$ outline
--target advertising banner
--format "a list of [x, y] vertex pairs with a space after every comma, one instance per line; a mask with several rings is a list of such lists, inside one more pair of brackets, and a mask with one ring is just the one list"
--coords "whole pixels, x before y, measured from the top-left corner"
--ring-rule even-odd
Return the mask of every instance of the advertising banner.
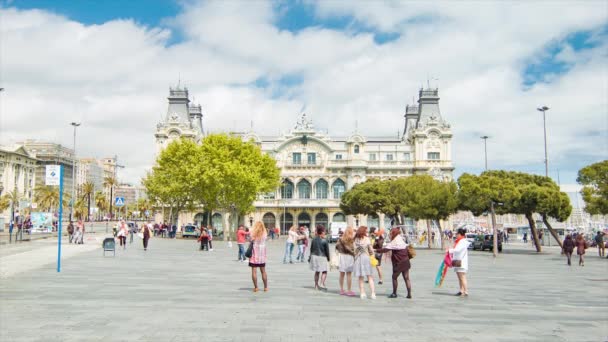
[[49, 233], [53, 231], [53, 214], [44, 212], [32, 212], [31, 215], [32, 228], [31, 231], [33, 233], [43, 233], [49, 232]]

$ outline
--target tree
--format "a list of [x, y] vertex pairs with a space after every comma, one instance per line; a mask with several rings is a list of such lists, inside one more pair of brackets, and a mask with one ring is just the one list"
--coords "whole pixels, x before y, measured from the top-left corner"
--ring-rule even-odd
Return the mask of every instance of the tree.
[[355, 185], [354, 187], [342, 194], [340, 205], [341, 210], [347, 215], [355, 215], [359, 214], [370, 215], [374, 215], [378, 213], [382, 213], [392, 215], [396, 214], [389, 191], [389, 181], [383, 181], [376, 179], [368, 179], [367, 181]]
[[82, 196], [87, 199], [87, 212], [85, 216], [87, 221], [90, 221], [90, 216], [91, 198], [94, 193], [95, 189], [95, 184], [91, 182], [87, 182], [82, 185]]
[[398, 188], [402, 193], [399, 195], [400, 199], [398, 204], [402, 211], [407, 216], [415, 220], [425, 220], [427, 223], [427, 238], [429, 248], [432, 248], [431, 235], [432, 237], [431, 225], [432, 221], [436, 221], [441, 233], [442, 230], [440, 220], [445, 220], [458, 209], [458, 201], [456, 196], [457, 190], [457, 185], [453, 182], [441, 182], [428, 175], [414, 175], [412, 176], [400, 179], [401, 186]]
[[117, 179], [111, 176], [108, 176], [104, 178], [104, 186], [110, 188], [109, 207], [110, 215], [110, 219], [114, 218], [113, 217], [112, 207], [113, 203], [113, 188], [118, 184]]
[[99, 213], [103, 212], [103, 211], [107, 210], [108, 206], [108, 202], [105, 194], [101, 191], [97, 191], [94, 198], [95, 200], [95, 205], [98, 209]]
[[[279, 185], [280, 173], [275, 160], [261, 151], [260, 147], [251, 142], [244, 142], [241, 138], [222, 134], [205, 136], [200, 146], [200, 160], [196, 168], [196, 179], [199, 181], [196, 196], [199, 202], [206, 206], [210, 213], [209, 218], [214, 209], [222, 209], [231, 211], [231, 223], [243, 215], [253, 210], [253, 202], [260, 193], [268, 192], [276, 189]], [[224, 234], [225, 239], [229, 234]], [[223, 227], [227, 231], [228, 227]]]
[[578, 173], [577, 182], [585, 187], [580, 191], [585, 202], [585, 211], [592, 215], [608, 215], [608, 160], [604, 160], [604, 161], [592, 164], [581, 169]]
[[507, 202], [512, 202], [518, 195], [514, 182], [510, 179], [497, 177], [489, 173], [485, 172], [478, 176], [465, 173], [459, 177], [458, 182], [459, 188], [458, 195], [459, 209], [471, 211], [473, 215], [478, 216], [489, 213], [492, 215], [492, 221], [494, 240], [493, 252], [495, 258], [497, 255], [497, 243], [498, 239], [495, 218], [495, 211], [500, 214], [504, 213], [504, 205], [498, 205]]
[[[56, 208], [58, 208], [59, 202], [59, 187], [53, 186], [44, 185], [40, 185], [34, 189], [34, 199], [40, 209], [48, 212], [52, 212]], [[63, 196], [63, 207], [68, 207], [70, 200], [70, 195], [64, 191]]]
[[10, 207], [11, 202], [8, 196], [6, 194], [2, 196], [0, 196], [0, 212], [4, 211], [5, 210]]
[[193, 207], [195, 203], [201, 181], [197, 176], [201, 163], [199, 147], [193, 141], [186, 139], [172, 141], [159, 155], [155, 165], [142, 181], [151, 200], [164, 207], [169, 207], [170, 212], [169, 216], [171, 225], [175, 223], [173, 212], [176, 212], [175, 219], [181, 210]]

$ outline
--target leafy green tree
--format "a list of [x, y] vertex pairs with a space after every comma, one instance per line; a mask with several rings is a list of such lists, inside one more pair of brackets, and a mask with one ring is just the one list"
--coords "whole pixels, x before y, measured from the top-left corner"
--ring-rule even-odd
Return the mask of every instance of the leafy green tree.
[[110, 219], [114, 218], [113, 211], [113, 190], [114, 188], [118, 183], [117, 179], [111, 176], [108, 176], [104, 178], [104, 185], [105, 187], [110, 189], [109, 200], [108, 199], [109, 207]]
[[91, 182], [87, 182], [82, 185], [82, 194], [83, 198], [87, 199], [87, 212], [85, 216], [88, 221], [90, 221], [90, 217], [91, 197], [93, 196], [95, 189], [95, 184]]
[[[217, 209], [223, 209], [231, 212], [231, 223], [236, 222], [239, 217], [253, 210], [253, 203], [258, 194], [275, 190], [279, 185], [280, 173], [273, 158], [263, 153], [259, 147], [252, 142], [244, 142], [241, 138], [222, 134], [216, 134], [205, 137], [202, 141], [200, 147], [200, 161], [197, 165], [195, 173], [198, 181], [196, 197], [198, 202], [202, 203], [210, 213]], [[224, 227], [225, 231], [224, 238], [228, 236], [229, 227]]]
[[8, 196], [6, 195], [2, 195], [4, 196], [0, 196], [0, 212], [1, 212], [5, 210], [10, 207], [11, 202]]
[[169, 207], [170, 214], [169, 215], [171, 224], [175, 223], [178, 215], [181, 210], [192, 208], [196, 199], [196, 195], [200, 181], [197, 177], [197, 167], [201, 163], [199, 148], [192, 140], [183, 139], [171, 142], [159, 155], [155, 165], [142, 181], [149, 197], [163, 207]]
[[106, 195], [101, 191], [97, 191], [94, 196], [95, 204], [98, 209], [99, 213], [99, 217], [101, 217], [101, 213], [107, 210], [108, 208], [108, 203]]
[[[59, 202], [59, 187], [55, 186], [40, 185], [34, 189], [34, 200], [37, 204], [40, 209], [45, 211], [50, 212], [58, 208]], [[63, 207], [65, 208], [69, 205], [70, 199], [70, 195], [64, 191], [63, 196]]]
[[394, 206], [392, 202], [392, 198], [389, 192], [389, 181], [383, 181], [376, 179], [368, 179], [367, 181], [357, 184], [349, 190], [342, 194], [340, 205], [341, 210], [347, 215], [355, 215], [359, 214], [370, 215], [374, 215], [378, 213], [383, 213], [391, 215], [395, 214]]
[[584, 186], [581, 192], [583, 199], [585, 202], [585, 211], [592, 215], [608, 215], [608, 160], [604, 160], [604, 161], [592, 164], [581, 169], [578, 173], [577, 182]]
[[429, 249], [432, 247], [431, 235], [432, 237], [431, 224], [434, 220], [442, 232], [440, 220], [445, 220], [458, 209], [457, 186], [455, 182], [440, 182], [428, 175], [413, 175], [413, 176], [402, 178], [402, 182], [399, 207], [409, 217], [415, 220], [425, 220], [427, 224], [427, 237]]

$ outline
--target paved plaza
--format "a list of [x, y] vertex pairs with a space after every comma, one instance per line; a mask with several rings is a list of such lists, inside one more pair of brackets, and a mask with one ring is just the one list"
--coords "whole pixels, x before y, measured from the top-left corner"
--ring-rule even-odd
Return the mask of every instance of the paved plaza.
[[[404, 284], [400, 283], [400, 298], [388, 299], [391, 290], [389, 277], [377, 288], [377, 300], [338, 296], [338, 273], [332, 270], [328, 277], [329, 292], [313, 291], [313, 275], [306, 264], [282, 264], [284, 240], [269, 242], [269, 261], [267, 265], [270, 291], [253, 293], [249, 267], [236, 261], [236, 247], [216, 240], [213, 252], [199, 252], [195, 240], [152, 238], [149, 251], [144, 251], [138, 238], [125, 250], [117, 250], [116, 256], [103, 257], [100, 242], [105, 234], [97, 233], [83, 246], [66, 245], [62, 273], [56, 273], [54, 241], [49, 239], [14, 245], [1, 245], [0, 268], [3, 273], [0, 285], [0, 341], [397, 341], [608, 341], [608, 260], [597, 258], [595, 249], [589, 249], [586, 267], [567, 267], [558, 249], [550, 248], [538, 256], [531, 247], [518, 244], [505, 245], [505, 250], [495, 261], [489, 252], [470, 252], [470, 295], [467, 299], [452, 296], [457, 290], [457, 281], [451, 270], [442, 288], [434, 288], [433, 281], [443, 255], [441, 251], [420, 249], [412, 267], [413, 300], [406, 300]], [[390, 262], [382, 266], [386, 275], [391, 273]], [[28, 259], [38, 260], [38, 266], [26, 264]], [[20, 262], [28, 267], [17, 271]]]

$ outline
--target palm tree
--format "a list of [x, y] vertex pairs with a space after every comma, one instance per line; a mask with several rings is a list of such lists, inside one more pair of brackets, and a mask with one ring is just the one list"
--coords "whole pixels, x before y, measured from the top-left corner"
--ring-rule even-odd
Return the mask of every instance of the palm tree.
[[87, 182], [82, 185], [82, 191], [83, 199], [86, 198], [87, 200], [87, 209], [88, 209], [86, 217], [87, 221], [90, 221], [91, 195], [92, 196], [94, 192], [95, 188], [95, 184], [91, 182]]
[[97, 191], [95, 194], [95, 204], [99, 211], [100, 212], [107, 210], [108, 205], [106, 196], [105, 195], [102, 191]]
[[85, 215], [87, 211], [87, 205], [83, 198], [78, 198], [74, 205], [74, 216], [80, 219], [82, 219], [87, 215]]
[[1, 212], [9, 208], [11, 202], [8, 196], [6, 194], [0, 197], [0, 212]]
[[[49, 212], [59, 204], [59, 188], [52, 186], [42, 185], [34, 188], [34, 199], [40, 208]], [[63, 206], [66, 207], [69, 205], [70, 198], [71, 196], [67, 193], [63, 193]]]
[[104, 178], [104, 186], [109, 187], [110, 189], [110, 197], [109, 201], [110, 213], [110, 219], [113, 218], [112, 208], [113, 188], [116, 184], [117, 186], [117, 182], [116, 178], [112, 177], [113, 176], [109, 176]]

